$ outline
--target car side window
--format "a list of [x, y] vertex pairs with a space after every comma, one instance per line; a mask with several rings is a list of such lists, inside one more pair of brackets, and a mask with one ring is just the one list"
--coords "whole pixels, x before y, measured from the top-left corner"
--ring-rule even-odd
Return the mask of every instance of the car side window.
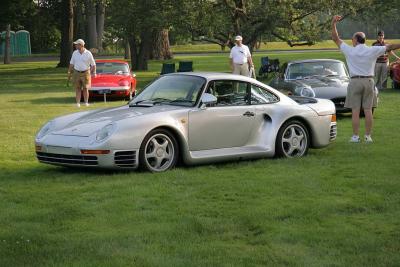
[[206, 92], [212, 94], [217, 98], [217, 102], [215, 106], [229, 106], [248, 105], [247, 98], [248, 100], [247, 93], [247, 88], [248, 84], [246, 82], [234, 81], [224, 80], [215, 81], [211, 82]]
[[262, 88], [252, 84], [251, 87], [251, 104], [253, 105], [262, 104], [273, 103], [279, 101], [279, 98], [274, 94]]

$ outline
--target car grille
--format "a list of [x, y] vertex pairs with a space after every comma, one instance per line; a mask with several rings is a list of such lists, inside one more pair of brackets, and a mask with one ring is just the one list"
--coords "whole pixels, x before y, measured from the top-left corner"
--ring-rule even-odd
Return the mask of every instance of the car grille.
[[336, 139], [337, 133], [337, 126], [336, 124], [332, 124], [330, 128], [330, 139], [331, 141]]
[[115, 165], [120, 166], [118, 167], [126, 168], [135, 167], [136, 165], [136, 151], [117, 151], [119, 152], [115, 152], [114, 159]]
[[98, 160], [97, 156], [77, 155], [71, 155], [59, 154], [40, 152], [36, 152], [38, 160], [41, 162], [45, 163], [62, 164], [79, 165], [90, 166], [97, 166], [98, 164]]
[[336, 105], [334, 106], [343, 107], [344, 107], [345, 101], [345, 97], [340, 97], [342, 98], [334, 98], [330, 100]]

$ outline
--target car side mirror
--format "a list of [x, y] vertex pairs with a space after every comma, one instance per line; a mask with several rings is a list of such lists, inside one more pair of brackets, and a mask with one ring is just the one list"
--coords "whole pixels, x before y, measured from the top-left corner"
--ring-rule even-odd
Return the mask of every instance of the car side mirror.
[[208, 93], [204, 93], [201, 98], [201, 108], [203, 109], [208, 105], [212, 104], [216, 104], [217, 102], [217, 98], [213, 95]]
[[134, 77], [136, 77], [136, 74], [132, 72], [131, 71], [131, 76]]

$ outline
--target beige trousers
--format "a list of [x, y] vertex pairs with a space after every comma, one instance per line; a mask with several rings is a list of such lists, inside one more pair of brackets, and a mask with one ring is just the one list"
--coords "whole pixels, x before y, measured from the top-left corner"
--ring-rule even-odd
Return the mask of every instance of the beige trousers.
[[245, 76], [249, 77], [249, 67], [248, 63], [243, 63], [245, 64], [233, 64], [234, 68], [233, 70], [233, 74], [236, 74]]
[[376, 63], [375, 68], [375, 84], [379, 91], [380, 90], [387, 88], [387, 78], [389, 62], [385, 63]]

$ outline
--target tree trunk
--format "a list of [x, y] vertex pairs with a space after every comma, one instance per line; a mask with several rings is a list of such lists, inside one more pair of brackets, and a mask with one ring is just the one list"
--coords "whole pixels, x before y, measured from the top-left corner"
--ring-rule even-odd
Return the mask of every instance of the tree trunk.
[[131, 70], [138, 70], [138, 66], [137, 57], [138, 59], [137, 53], [138, 55], [137, 42], [135, 36], [129, 36], [128, 39], [130, 49], [131, 65]]
[[162, 60], [169, 59], [173, 58], [173, 55], [170, 49], [169, 36], [169, 31], [168, 29], [164, 29], [160, 31], [155, 31], [153, 34], [153, 43], [152, 50], [150, 55], [150, 59]]
[[11, 51], [10, 33], [10, 24], [7, 24], [6, 33], [5, 41], [4, 58], [4, 64], [10, 64], [11, 62], [11, 55], [10, 57]]
[[61, 15], [62, 13], [61, 22], [61, 33], [60, 56], [60, 60], [57, 67], [69, 67], [70, 57], [72, 53], [73, 31], [73, 16], [74, 18], [73, 9], [73, 0], [62, 0], [62, 10]]
[[130, 47], [128, 39], [126, 39], [128, 38], [124, 39], [125, 46], [125, 50], [124, 59], [129, 59], [131, 55], [130, 51]]
[[104, 29], [105, 13], [105, 6], [103, 1], [99, 1], [96, 8], [97, 12], [96, 13], [96, 20], [97, 40], [97, 47], [99, 51], [99, 52], [103, 52], [102, 40], [103, 38]]
[[97, 40], [96, 19], [96, 7], [94, 3], [94, 0], [86, 0], [85, 5], [86, 9], [87, 29], [87, 40], [85, 40], [86, 44], [85, 46], [89, 49], [92, 48], [97, 48]]
[[74, 34], [74, 40], [79, 39], [87, 40], [86, 35], [86, 31], [85, 26], [86, 24], [84, 14], [84, 6], [82, 1], [76, 1], [75, 12]]
[[146, 29], [144, 29], [140, 37], [140, 41], [139, 41], [134, 37], [136, 36], [131, 36], [128, 38], [129, 42], [130, 49], [131, 55], [131, 69], [134, 70], [148, 70], [148, 60], [150, 55], [151, 49], [151, 32]]

